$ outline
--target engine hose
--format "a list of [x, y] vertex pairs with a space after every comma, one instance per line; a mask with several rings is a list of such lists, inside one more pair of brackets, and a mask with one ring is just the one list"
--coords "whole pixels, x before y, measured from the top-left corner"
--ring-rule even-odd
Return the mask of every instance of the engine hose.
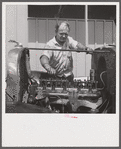
[[103, 112], [104, 113], [106, 113], [107, 107], [108, 109], [109, 102], [109, 100]]
[[98, 111], [99, 110], [103, 107], [106, 102], [108, 102], [108, 99], [105, 99], [103, 103], [98, 107]]
[[6, 92], [8, 91], [5, 92], [6, 94], [7, 95], [12, 99], [13, 102], [14, 100], [14, 99], [11, 95]]
[[97, 88], [98, 91], [100, 91], [104, 89], [105, 85], [104, 80], [103, 82], [102, 76], [105, 72], [106, 74], [106, 71], [103, 71], [100, 75], [101, 82], [103, 83], [103, 87], [101, 88]]

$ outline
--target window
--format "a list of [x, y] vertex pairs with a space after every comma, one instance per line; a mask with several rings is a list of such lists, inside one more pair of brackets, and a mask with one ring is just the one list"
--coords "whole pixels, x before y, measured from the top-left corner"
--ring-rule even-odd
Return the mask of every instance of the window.
[[88, 6], [88, 18], [91, 19], [100, 19], [111, 20], [115, 20], [116, 18], [116, 6], [112, 5], [107, 5], [109, 6], [105, 5], [101, 5], [99, 6], [95, 5], [93, 6]]
[[55, 17], [64, 18], [71, 18], [80, 19], [84, 19], [85, 10], [85, 6], [83, 5], [28, 5], [28, 17], [34, 17], [49, 18], [57, 18]]

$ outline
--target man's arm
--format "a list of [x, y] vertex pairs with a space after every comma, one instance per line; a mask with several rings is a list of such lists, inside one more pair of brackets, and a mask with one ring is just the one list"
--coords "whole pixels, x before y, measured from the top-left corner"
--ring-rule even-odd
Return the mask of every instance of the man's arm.
[[[77, 46], [77, 50], [84, 50], [87, 51], [87, 55], [89, 52], [91, 54], [93, 50], [92, 48], [88, 47], [85, 46], [78, 42]], [[81, 51], [79, 51], [79, 52], [80, 52]]]
[[80, 50], [83, 50], [88, 52], [93, 50], [92, 49], [88, 47], [85, 46], [79, 42], [75, 40], [71, 37], [68, 37], [70, 45], [72, 45], [70, 46], [80, 52]]
[[87, 47], [78, 42], [76, 48], [77, 46], [77, 50], [87, 50]]
[[40, 57], [40, 61], [42, 66], [46, 69], [49, 74], [55, 74], [56, 72], [56, 70], [49, 65], [49, 58], [45, 55], [44, 55]]

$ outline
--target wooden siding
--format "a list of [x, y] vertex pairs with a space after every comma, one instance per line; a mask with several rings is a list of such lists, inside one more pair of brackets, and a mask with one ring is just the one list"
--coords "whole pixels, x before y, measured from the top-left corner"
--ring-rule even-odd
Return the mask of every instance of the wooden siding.
[[6, 5], [6, 39], [5, 43], [6, 41], [6, 46], [7, 52], [14, 47], [14, 44], [8, 42], [10, 39], [18, 41], [24, 45], [22, 46], [28, 46], [28, 30], [27, 11], [28, 8], [27, 5]]
[[28, 9], [27, 5], [6, 5], [6, 10], [5, 27], [6, 27], [5, 30], [5, 40], [6, 56], [6, 64], [7, 62], [7, 54], [10, 50], [14, 48], [15, 44], [13, 43], [7, 42], [10, 40], [14, 40], [19, 42], [23, 44], [23, 46], [27, 47], [28, 45], [28, 23], [27, 18], [28, 16], [27, 11], [28, 13], [27, 9]]

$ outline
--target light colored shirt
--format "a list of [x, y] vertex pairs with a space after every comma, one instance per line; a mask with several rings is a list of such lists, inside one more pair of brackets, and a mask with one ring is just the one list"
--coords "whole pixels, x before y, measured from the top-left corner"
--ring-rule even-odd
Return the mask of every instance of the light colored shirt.
[[[55, 69], [56, 71], [57, 76], [60, 76], [61, 77], [65, 75], [66, 77], [72, 74], [73, 68], [73, 63], [72, 52], [66, 51], [53, 51], [45, 50], [42, 55], [46, 55], [49, 59], [49, 63], [51, 67]], [[45, 48], [52, 49], [50, 48], [55, 49], [77, 49], [77, 46], [78, 42], [73, 39], [74, 38], [68, 36], [67, 40], [66, 41], [63, 46], [58, 43], [55, 38], [54, 36], [50, 41], [49, 40], [45, 46]]]

